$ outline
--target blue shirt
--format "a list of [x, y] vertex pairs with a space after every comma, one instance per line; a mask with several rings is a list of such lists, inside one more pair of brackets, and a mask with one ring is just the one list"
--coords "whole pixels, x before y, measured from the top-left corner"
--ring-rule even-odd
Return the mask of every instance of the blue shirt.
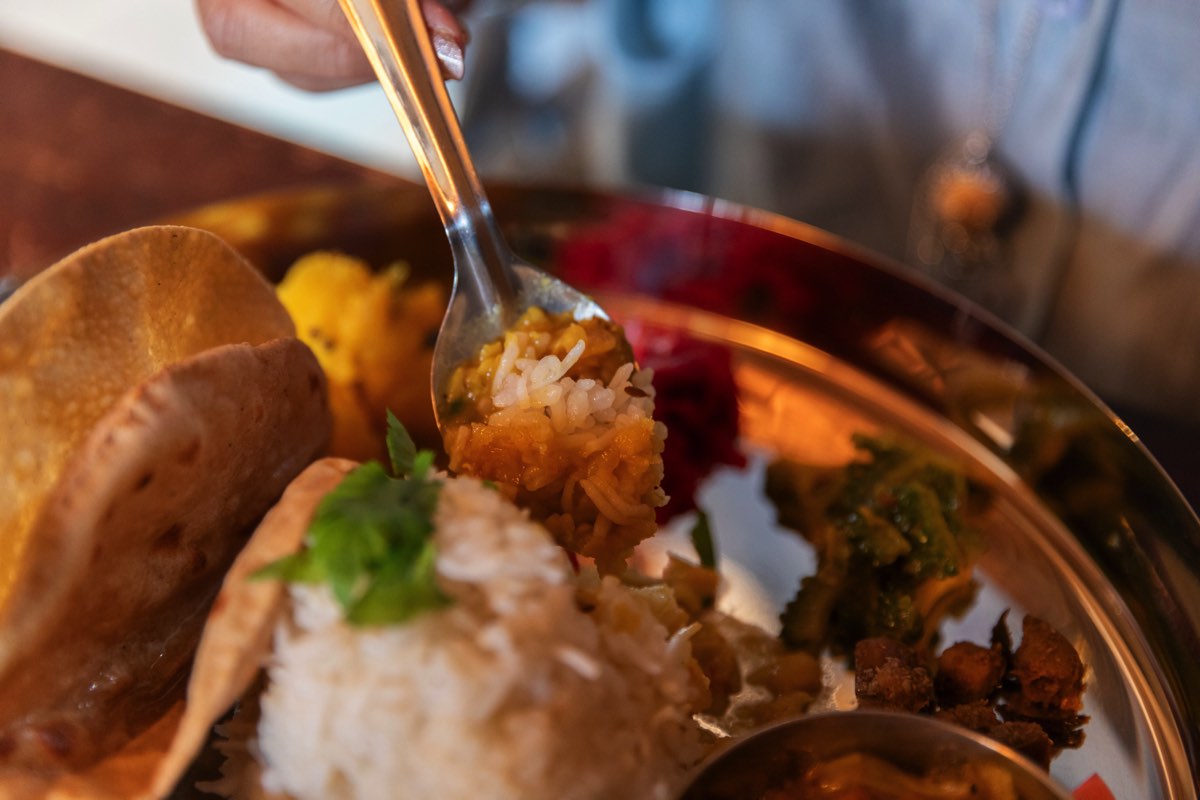
[[975, 129], [993, 124], [994, 151], [1020, 188], [1024, 208], [1004, 238], [1006, 303], [993, 309], [1110, 401], [1197, 422], [1200, 387], [1200, 4], [1185, 0], [844, 0], [593, 0], [579, 9], [575, 24], [560, 24], [558, 63], [537, 59], [548, 38], [536, 3], [519, 11], [512, 42], [524, 60], [508, 66], [519, 92], [522, 68], [543, 76], [540, 103], [564, 87], [546, 89], [544, 75], [592, 75], [586, 99], [572, 98], [574, 136], [582, 137], [583, 176], [600, 182], [666, 185], [703, 192], [801, 219], [901, 260], [911, 260], [914, 202], [933, 163]]

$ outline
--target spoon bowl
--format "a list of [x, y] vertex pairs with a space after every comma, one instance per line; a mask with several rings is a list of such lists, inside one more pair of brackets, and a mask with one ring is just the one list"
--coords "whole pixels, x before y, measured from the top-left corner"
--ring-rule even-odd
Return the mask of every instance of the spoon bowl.
[[[935, 770], [944, 776], [946, 771], [969, 765], [999, 768], [1011, 778], [1012, 788], [1019, 800], [1070, 800], [1070, 795], [1037, 765], [1003, 744], [968, 729], [929, 717], [889, 711], [834, 711], [809, 715], [768, 726], [719, 750], [697, 769], [679, 800], [758, 800], [815, 764], [830, 764], [836, 759], [861, 755], [877, 759], [916, 776]], [[869, 778], [869, 768], [858, 770], [855, 779]], [[847, 761], [848, 766], [862, 766], [861, 762]]]
[[439, 73], [437, 57], [426, 31], [418, 0], [338, 0], [371, 63], [416, 156], [450, 242], [454, 266], [454, 279], [448, 306], [434, 349], [431, 379], [435, 415], [439, 429], [445, 426], [448, 416], [446, 387], [454, 369], [477, 356], [482, 346], [501, 337], [529, 307], [537, 307], [554, 314], [571, 312], [575, 319], [608, 318], [603, 309], [584, 293], [516, 257], [503, 239], [467, 149], [457, 117]]

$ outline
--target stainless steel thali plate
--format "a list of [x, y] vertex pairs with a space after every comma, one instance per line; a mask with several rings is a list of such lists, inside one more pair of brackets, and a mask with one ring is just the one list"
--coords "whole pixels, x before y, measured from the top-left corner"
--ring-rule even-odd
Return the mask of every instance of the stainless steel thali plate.
[[[518, 252], [596, 293], [615, 318], [628, 325], [656, 327], [721, 344], [732, 352], [747, 469], [719, 471], [704, 487], [701, 499], [712, 515], [732, 587], [725, 604], [768, 627], [814, 562], [802, 541], [779, 530], [762, 496], [762, 469], [773, 455], [838, 464], [851, 456], [849, 437], [853, 431], [899, 430], [957, 459], [995, 495], [985, 531], [990, 546], [980, 568], [985, 586], [970, 613], [943, 628], [944, 641], [984, 641], [1002, 610], [1042, 616], [1081, 648], [1088, 670], [1084, 712], [1092, 717], [1084, 746], [1055, 760], [1052, 773], [1069, 788], [1098, 772], [1118, 798], [1196, 798], [1200, 673], [1193, 658], [1200, 649], [1200, 520], [1126, 425], [1050, 359], [974, 307], [890, 264], [818, 230], [764, 213], [687, 194], [632, 197], [541, 187], [488, 187], [499, 220]], [[444, 235], [423, 186], [401, 185], [321, 187], [222, 203], [170, 220], [214, 230], [274, 279], [298, 256], [320, 248], [336, 248], [380, 264], [403, 258], [419, 274], [449, 278], [450, 262]], [[844, 686], [823, 702], [846, 705]]]

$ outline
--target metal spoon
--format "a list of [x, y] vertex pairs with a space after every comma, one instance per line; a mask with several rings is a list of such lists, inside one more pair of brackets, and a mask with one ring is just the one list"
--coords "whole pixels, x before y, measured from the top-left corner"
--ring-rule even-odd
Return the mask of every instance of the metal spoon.
[[455, 368], [477, 356], [482, 345], [500, 338], [525, 310], [535, 305], [551, 313], [573, 312], [575, 319], [608, 318], [604, 311], [590, 298], [564, 282], [518, 259], [505, 244], [466, 148], [458, 120], [441, 77], [436, 57], [417, 0], [339, 0], [385, 91], [421, 167], [451, 245], [455, 274], [449, 305], [434, 349], [432, 375], [434, 409], [440, 429], [447, 420], [447, 383]]
[[855, 753], [873, 756], [916, 775], [968, 764], [995, 765], [1008, 773], [1021, 800], [1070, 800], [1070, 795], [1042, 769], [1006, 745], [965, 728], [925, 716], [886, 711], [860, 710], [814, 714], [774, 724], [735, 742], [717, 752], [697, 768], [679, 800], [756, 800], [786, 782], [807, 766]]

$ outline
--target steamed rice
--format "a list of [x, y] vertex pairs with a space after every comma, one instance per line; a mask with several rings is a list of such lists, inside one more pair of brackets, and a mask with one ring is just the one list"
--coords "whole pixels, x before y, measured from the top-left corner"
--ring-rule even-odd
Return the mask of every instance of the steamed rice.
[[560, 543], [572, 551], [596, 559], [603, 571], [618, 571], [634, 545], [656, 532], [655, 509], [667, 502], [661, 487], [665, 427], [653, 419], [654, 395], [650, 370], [637, 370], [620, 328], [601, 320], [574, 321], [568, 315], [550, 316], [534, 308], [500, 341], [485, 347], [476, 362], [459, 370], [452, 381], [450, 398], [465, 408], [458, 421], [448, 426], [445, 441], [452, 471], [491, 479], [545, 525]]
[[352, 627], [343, 622], [340, 609], [325, 586], [291, 584], [292, 608], [277, 625], [256, 747], [262, 760], [264, 788], [300, 798], [668, 798], [686, 769], [704, 753], [705, 743], [691, 713], [706, 691], [692, 659], [687, 627], [670, 635], [641, 598], [611, 577], [595, 580], [586, 593], [587, 609], [580, 606], [576, 574], [547, 532], [497, 493], [473, 479], [448, 479], [442, 488], [435, 521], [439, 579], [454, 604], [396, 626]]

